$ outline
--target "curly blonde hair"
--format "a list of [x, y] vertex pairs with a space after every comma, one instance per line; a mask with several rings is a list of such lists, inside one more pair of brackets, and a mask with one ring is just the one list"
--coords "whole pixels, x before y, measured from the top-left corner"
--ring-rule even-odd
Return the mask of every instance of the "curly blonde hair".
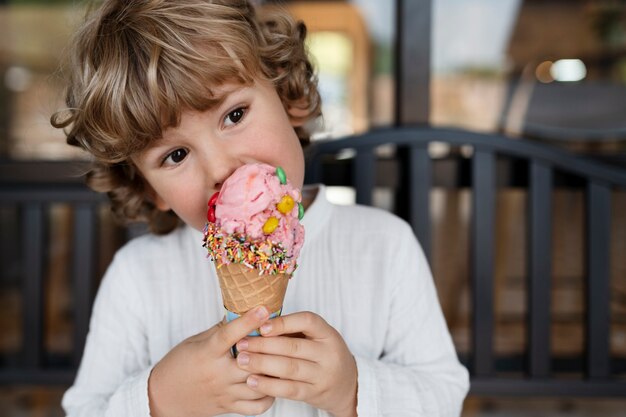
[[271, 80], [303, 145], [308, 142], [308, 135], [301, 125], [320, 115], [320, 100], [315, 73], [304, 46], [306, 27], [302, 22], [296, 22], [285, 12], [271, 9], [271, 15], [256, 10], [245, 0], [107, 0], [96, 10], [88, 15], [84, 24], [77, 32], [71, 48], [70, 75], [66, 98], [67, 108], [52, 115], [51, 125], [65, 129], [68, 144], [81, 147], [93, 155], [94, 161], [87, 178], [88, 185], [96, 191], [108, 193], [114, 213], [124, 221], [146, 221], [153, 232], [160, 234], [168, 233], [180, 223], [174, 212], [160, 212], [149, 197], [148, 186], [130, 158], [161, 137], [165, 129], [179, 125], [182, 110], [206, 111], [221, 101], [212, 90], [228, 80], [250, 85], [258, 78]]

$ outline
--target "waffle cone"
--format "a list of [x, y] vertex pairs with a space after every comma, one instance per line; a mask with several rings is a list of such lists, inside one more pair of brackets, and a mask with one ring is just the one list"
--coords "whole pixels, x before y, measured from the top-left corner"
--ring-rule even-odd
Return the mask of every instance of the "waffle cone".
[[264, 305], [271, 312], [275, 312], [282, 308], [285, 294], [289, 279], [289, 274], [278, 274], [274, 275], [262, 274], [260, 275], [258, 270], [249, 268], [241, 264], [224, 264], [217, 271], [224, 305], [227, 310], [240, 315], [259, 305]]

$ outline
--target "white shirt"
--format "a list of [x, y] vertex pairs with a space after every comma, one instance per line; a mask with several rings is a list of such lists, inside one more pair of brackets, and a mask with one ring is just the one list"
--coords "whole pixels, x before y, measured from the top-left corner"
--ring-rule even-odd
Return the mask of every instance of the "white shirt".
[[[358, 416], [459, 416], [469, 386], [468, 373], [458, 360], [440, 308], [429, 267], [409, 225], [395, 216], [381, 210], [362, 206], [335, 206], [326, 200], [323, 186], [304, 216], [305, 238], [297, 269], [288, 285], [283, 314], [309, 310], [318, 314], [339, 331], [356, 360], [358, 375], [357, 410]], [[74, 385], [66, 392], [62, 404], [69, 417], [100, 417], [149, 416], [147, 381], [151, 369], [167, 352], [184, 339], [210, 328], [223, 318], [224, 312], [217, 276], [202, 244], [202, 234], [189, 227], [182, 227], [165, 236], [141, 236], [118, 251], [103, 280], [94, 304], [85, 350]], [[276, 398], [275, 404], [262, 416], [325, 416], [329, 415], [304, 403]]]

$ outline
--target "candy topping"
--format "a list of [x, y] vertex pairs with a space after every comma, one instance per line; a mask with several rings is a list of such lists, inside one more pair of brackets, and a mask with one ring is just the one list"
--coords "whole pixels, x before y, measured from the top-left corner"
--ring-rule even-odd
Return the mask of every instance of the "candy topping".
[[285, 171], [281, 167], [277, 167], [276, 170], [276, 174], [279, 179], [281, 184], [283, 184], [283, 185], [287, 183], [287, 180]]
[[216, 221], [215, 208], [216, 210], [216, 204], [219, 194], [219, 192], [215, 192], [211, 197], [208, 202], [207, 220], [211, 223], [215, 223]]
[[215, 206], [218, 198], [219, 196], [219, 192], [215, 192], [211, 197], [208, 202], [208, 205], [211, 206]]
[[269, 217], [263, 226], [263, 230], [264, 234], [268, 235], [274, 232], [274, 230], [278, 227], [279, 223], [279, 220], [275, 217], [271, 216], [273, 217]]
[[207, 213], [207, 219], [209, 223], [215, 223], [216, 219], [215, 212], [215, 207], [213, 206], [209, 206]]
[[286, 194], [287, 195], [284, 195], [276, 206], [278, 211], [283, 214], [287, 214], [291, 212], [294, 207], [295, 203], [293, 199], [290, 195]]
[[304, 216], [304, 206], [300, 203], [298, 203], [298, 219], [301, 221]]

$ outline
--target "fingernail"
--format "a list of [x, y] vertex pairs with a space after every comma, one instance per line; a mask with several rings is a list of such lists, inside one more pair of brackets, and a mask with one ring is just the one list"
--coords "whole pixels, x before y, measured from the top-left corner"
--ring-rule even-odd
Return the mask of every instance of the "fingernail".
[[240, 351], [247, 350], [248, 346], [248, 341], [245, 339], [241, 339], [237, 344], [237, 349]]
[[249, 362], [249, 355], [245, 353], [242, 352], [241, 351], [237, 357], [237, 361], [239, 365], [247, 365]]
[[258, 384], [258, 379], [252, 375], [247, 378], [247, 382], [248, 386], [253, 387], [251, 388], [256, 388]]
[[272, 325], [269, 323], [265, 323], [267, 324], [263, 324], [260, 328], [260, 331], [262, 334], [266, 334], [271, 332], [272, 328]]
[[255, 312], [255, 316], [259, 319], [264, 319], [268, 317], [269, 315], [268, 311], [267, 310], [264, 306], [259, 306]]

